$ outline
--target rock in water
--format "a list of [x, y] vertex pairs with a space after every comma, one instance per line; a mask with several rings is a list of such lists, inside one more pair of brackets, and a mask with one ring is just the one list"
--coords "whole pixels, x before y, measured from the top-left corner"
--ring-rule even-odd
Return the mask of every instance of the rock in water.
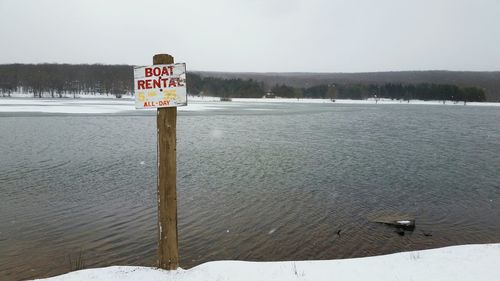
[[373, 219], [372, 221], [379, 223], [381, 223], [399, 228], [405, 230], [409, 231], [413, 231], [415, 228], [415, 219], [408, 216], [388, 215], [383, 215], [385, 216], [380, 216]]

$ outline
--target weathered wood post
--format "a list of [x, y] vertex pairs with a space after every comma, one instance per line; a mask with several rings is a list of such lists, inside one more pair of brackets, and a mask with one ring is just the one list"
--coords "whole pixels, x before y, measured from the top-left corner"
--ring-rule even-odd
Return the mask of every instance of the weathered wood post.
[[[174, 270], [179, 267], [178, 242], [177, 219], [176, 169], [176, 131], [177, 107], [165, 107], [163, 108], [157, 108], [157, 153], [158, 171], [157, 188], [158, 210], [158, 267], [163, 269]], [[174, 58], [167, 54], [158, 54], [153, 56], [153, 64], [174, 64]]]
[[163, 269], [174, 270], [179, 267], [178, 242], [177, 219], [176, 169], [176, 132], [177, 106], [187, 106], [186, 63], [174, 63], [174, 58], [167, 54], [158, 54], [153, 56], [153, 66], [134, 66], [134, 92], [136, 109], [157, 109], [157, 159], [158, 167], [157, 190], [158, 216], [158, 267]]

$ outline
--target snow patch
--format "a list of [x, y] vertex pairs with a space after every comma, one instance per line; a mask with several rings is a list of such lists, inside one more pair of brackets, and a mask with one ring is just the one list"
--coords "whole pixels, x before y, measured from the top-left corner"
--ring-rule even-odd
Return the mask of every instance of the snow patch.
[[156, 280], [199, 281], [229, 280], [234, 281], [262, 281], [266, 280], [285, 281], [291, 280], [314, 281], [328, 281], [332, 280], [341, 281], [391, 281], [402, 280], [425, 281], [468, 281], [472, 280], [491, 281], [498, 281], [499, 274], [497, 268], [500, 263], [500, 244], [484, 244], [482, 245], [471, 245], [455, 246], [436, 249], [361, 258], [337, 260], [304, 261], [270, 262], [216, 261], [203, 264], [187, 270], [166, 271], [154, 268], [129, 266], [116, 266], [104, 268], [81, 270], [55, 277], [39, 280], [54, 281], [79, 281], [83, 280], [106, 281], [113, 281], [117, 280], [126, 281], [138, 280], [151, 281]]
[[[118, 113], [128, 111], [136, 111], [134, 101], [130, 96], [122, 99], [100, 97], [93, 99], [87, 96], [86, 98], [79, 98], [75, 99], [69, 98], [40, 99], [30, 98], [0, 98], [0, 113], [25, 112], [55, 113], [74, 114], [101, 114]], [[331, 104], [332, 106], [336, 104], [374, 104], [377, 102], [373, 99], [363, 100], [337, 100], [334, 102], [328, 99], [293, 99], [277, 98], [273, 99], [257, 98], [234, 98], [232, 102], [221, 102], [216, 98], [202, 97], [188, 97], [188, 106], [178, 107], [178, 111], [199, 111], [232, 109], [240, 107], [242, 104], [257, 103], [292, 103], [315, 104]], [[462, 102], [456, 104], [451, 102], [444, 104], [439, 101], [425, 101], [411, 100], [409, 104], [435, 105], [448, 106], [464, 106]], [[478, 102], [469, 102], [466, 106], [500, 106], [500, 103]], [[409, 103], [395, 100], [379, 100], [377, 104], [400, 104], [404, 105]], [[254, 111], [271, 110], [266, 108], [253, 108], [241, 108], [250, 111]], [[156, 110], [154, 109], [143, 109], [138, 111]]]

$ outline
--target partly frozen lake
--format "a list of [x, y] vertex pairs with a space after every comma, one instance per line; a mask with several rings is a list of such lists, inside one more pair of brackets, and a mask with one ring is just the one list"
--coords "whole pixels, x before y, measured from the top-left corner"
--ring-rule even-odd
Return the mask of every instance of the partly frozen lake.
[[[236, 259], [249, 260], [293, 260], [347, 258], [459, 244], [500, 242], [500, 107], [417, 105], [407, 104], [271, 103], [231, 103], [198, 104], [198, 110], [178, 111], [178, 193], [181, 266], [188, 267], [210, 260]], [[130, 265], [154, 265], [156, 250], [156, 122], [154, 111], [113, 110], [66, 114], [56, 111], [17, 112], [28, 105], [21, 102], [3, 103], [4, 110], [0, 110], [0, 280], [40, 277], [70, 271], [69, 257], [76, 258], [82, 250], [87, 266]], [[416, 230], [397, 234], [394, 228], [370, 221], [380, 215], [408, 215], [416, 218]], [[97, 103], [107, 107], [106, 102], [90, 101], [85, 103]]]

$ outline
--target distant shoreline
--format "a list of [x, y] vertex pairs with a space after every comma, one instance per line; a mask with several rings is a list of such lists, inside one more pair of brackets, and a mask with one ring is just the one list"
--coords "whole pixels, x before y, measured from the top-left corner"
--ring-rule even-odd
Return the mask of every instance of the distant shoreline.
[[[39, 113], [66, 114], [110, 114], [124, 112], [144, 112], [149, 110], [135, 110], [134, 97], [130, 95], [125, 95], [120, 98], [102, 95], [80, 95], [75, 98], [69, 96], [61, 98], [51, 98], [47, 97], [39, 98], [34, 98], [30, 95], [13, 93], [10, 97], [0, 97], [0, 113], [32, 112]], [[334, 101], [327, 99], [307, 99], [285, 98], [234, 98], [229, 102], [220, 101], [220, 97], [208, 97], [188, 96], [188, 106], [184, 107], [179, 107], [179, 111], [194, 111], [221, 110], [230, 108], [239, 103], [286, 103], [348, 105], [424, 105], [447, 106], [463, 106], [465, 102], [443, 101], [433, 101], [411, 100], [407, 101], [386, 99], [380, 99], [376, 100], [372, 98], [364, 100], [358, 100], [338, 99]], [[500, 107], [500, 103], [490, 102], [468, 102], [465, 106], [479, 106]]]

